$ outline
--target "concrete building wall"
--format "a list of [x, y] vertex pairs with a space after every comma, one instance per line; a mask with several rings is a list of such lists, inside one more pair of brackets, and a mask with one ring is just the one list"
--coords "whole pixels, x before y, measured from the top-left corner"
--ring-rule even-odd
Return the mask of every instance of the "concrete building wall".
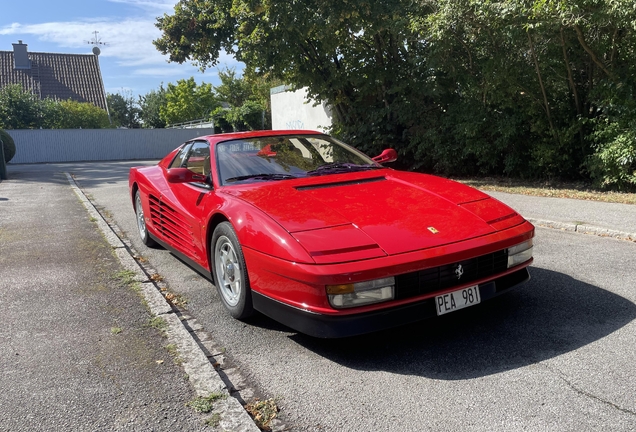
[[65, 130], [42, 129], [38, 130], [5, 130], [14, 139], [16, 146], [16, 153], [10, 164], [91, 161], [160, 159], [184, 142], [200, 136], [209, 135], [214, 133], [213, 129], [74, 129]]
[[331, 116], [328, 108], [322, 104], [314, 106], [315, 101], [307, 101], [307, 93], [306, 89], [302, 89], [295, 91], [289, 91], [286, 86], [280, 86], [270, 90], [272, 118], [272, 129], [299, 129], [323, 131], [331, 127]]

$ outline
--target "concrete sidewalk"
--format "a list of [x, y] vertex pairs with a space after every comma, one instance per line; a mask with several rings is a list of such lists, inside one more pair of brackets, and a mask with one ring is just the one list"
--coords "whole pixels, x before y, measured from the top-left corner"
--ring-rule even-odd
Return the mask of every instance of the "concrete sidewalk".
[[505, 193], [501, 192], [484, 191], [488, 194], [507, 204], [536, 225], [585, 233], [607, 236], [636, 241], [636, 205], [611, 203], [560, 198], [530, 196]]
[[[73, 431], [116, 430], [127, 431], [220, 430], [259, 431], [237, 400], [229, 396], [224, 384], [206, 356], [157, 290], [142, 272], [131, 268], [136, 262], [128, 255], [128, 263], [121, 257], [127, 254], [123, 244], [116, 246], [117, 238], [105, 238], [100, 229], [107, 225], [63, 173], [46, 170], [25, 172], [10, 170], [9, 179], [0, 183], [0, 293], [4, 306], [0, 319], [0, 362], [2, 369], [0, 376], [0, 431]], [[204, 396], [212, 392], [222, 396], [211, 413], [199, 414], [186, 405], [198, 396]], [[189, 362], [189, 350], [202, 358], [203, 366]], [[192, 384], [193, 377], [202, 381]]]

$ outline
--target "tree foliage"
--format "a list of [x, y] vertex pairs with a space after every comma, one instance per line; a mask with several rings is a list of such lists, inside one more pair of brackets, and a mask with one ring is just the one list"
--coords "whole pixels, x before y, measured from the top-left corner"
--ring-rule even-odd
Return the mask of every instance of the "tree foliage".
[[139, 116], [144, 127], [149, 128], [163, 128], [166, 126], [166, 122], [161, 118], [160, 113], [161, 107], [166, 105], [166, 91], [163, 86], [163, 84], [156, 90], [152, 90], [143, 96], [139, 96], [139, 103], [140, 111]]
[[194, 61], [203, 68], [215, 65], [223, 49], [247, 65], [246, 76], [268, 75], [298, 88], [308, 87], [310, 97], [330, 103], [334, 116], [334, 132], [366, 151], [374, 153], [388, 146], [395, 147], [411, 168], [450, 174], [501, 174], [530, 177], [591, 178], [605, 185], [622, 188], [636, 187], [635, 173], [633, 107], [636, 82], [636, 11], [631, 0], [511, 0], [498, 2], [478, 0], [309, 0], [301, 2], [271, 2], [267, 0], [180, 0], [172, 14], [161, 17], [157, 24], [164, 34], [154, 44], [174, 62]]
[[171, 124], [206, 118], [219, 104], [213, 92], [211, 84], [202, 83], [198, 86], [193, 77], [186, 80], [178, 80], [176, 84], [169, 83], [165, 96], [166, 104], [160, 107], [160, 118], [167, 124]]
[[135, 98], [133, 97], [131, 92], [122, 91], [119, 93], [107, 93], [107, 101], [110, 116], [113, 126], [117, 127], [134, 128], [138, 128], [141, 126], [140, 121], [140, 109]]
[[[219, 101], [225, 104], [225, 108], [219, 108], [214, 111], [212, 116], [216, 127], [225, 132], [264, 129], [271, 126], [271, 121], [266, 122], [265, 119], [271, 119], [270, 103], [263, 103], [262, 90], [258, 85], [260, 81], [237, 76], [234, 69], [219, 70], [220, 85], [213, 88]], [[269, 85], [267, 85], [267, 100], [269, 100]]]
[[41, 121], [42, 112], [39, 100], [32, 94], [24, 90], [22, 86], [18, 84], [13, 84], [0, 88], [0, 128], [7, 129], [25, 129], [37, 127]]
[[227, 69], [223, 70], [219, 70], [218, 74], [221, 84], [213, 87], [219, 101], [224, 102], [233, 107], [238, 107], [242, 105], [252, 97], [252, 90], [249, 82], [237, 76], [235, 69]]

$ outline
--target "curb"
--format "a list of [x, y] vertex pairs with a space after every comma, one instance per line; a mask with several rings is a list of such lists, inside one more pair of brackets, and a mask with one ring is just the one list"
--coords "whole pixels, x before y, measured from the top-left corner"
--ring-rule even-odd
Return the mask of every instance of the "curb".
[[612, 229], [604, 228], [588, 225], [565, 222], [560, 222], [541, 219], [526, 218], [526, 220], [537, 226], [554, 229], [557, 229], [576, 232], [578, 233], [595, 235], [605, 237], [610, 237], [622, 240], [636, 242], [636, 233], [631, 233]]
[[165, 332], [170, 344], [176, 345], [182, 365], [197, 396], [206, 397], [215, 393], [221, 393], [225, 395], [224, 399], [215, 402], [213, 413], [218, 414], [219, 418], [218, 426], [222, 430], [229, 430], [239, 432], [260, 432], [260, 428], [256, 425], [239, 400], [231, 395], [230, 390], [213, 365], [216, 361], [205, 353], [170, 304], [161, 293], [157, 285], [153, 282], [135, 259], [128, 248], [116, 234], [79, 187], [70, 173], [65, 173], [71, 187], [112, 248], [123, 268], [134, 273], [133, 280], [140, 283], [140, 292], [153, 315], [163, 318], [167, 325]]

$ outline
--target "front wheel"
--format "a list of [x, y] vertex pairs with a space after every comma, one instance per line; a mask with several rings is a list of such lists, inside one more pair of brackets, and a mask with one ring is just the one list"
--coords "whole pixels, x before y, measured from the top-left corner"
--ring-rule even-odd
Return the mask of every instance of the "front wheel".
[[215, 228], [211, 242], [212, 257], [215, 284], [225, 307], [233, 318], [240, 319], [247, 318], [253, 314], [251, 294], [244, 257], [236, 235], [230, 223], [222, 222]]
[[135, 194], [135, 209], [137, 224], [138, 229], [140, 237], [142, 241], [146, 246], [153, 247], [157, 245], [157, 244], [150, 236], [147, 229], [146, 224], [141, 198], [139, 190], [137, 190]]

